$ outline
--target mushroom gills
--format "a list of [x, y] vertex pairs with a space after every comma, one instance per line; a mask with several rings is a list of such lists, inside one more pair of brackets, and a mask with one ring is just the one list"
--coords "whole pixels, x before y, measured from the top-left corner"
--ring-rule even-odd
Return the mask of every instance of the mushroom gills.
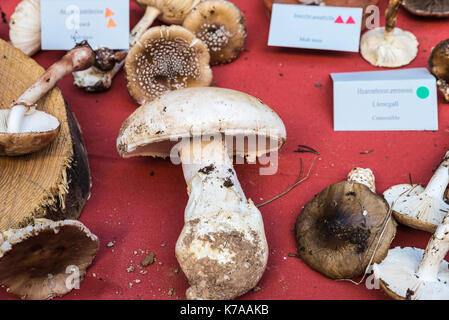
[[13, 110], [9, 109], [0, 109], [0, 133], [36, 133], [52, 131], [57, 129], [60, 124], [57, 118], [51, 115], [41, 111], [37, 110], [31, 113], [26, 113], [26, 108], [22, 107], [14, 110], [20, 111], [16, 114], [12, 115], [13, 126], [8, 126], [7, 123], [10, 113], [13, 113]]

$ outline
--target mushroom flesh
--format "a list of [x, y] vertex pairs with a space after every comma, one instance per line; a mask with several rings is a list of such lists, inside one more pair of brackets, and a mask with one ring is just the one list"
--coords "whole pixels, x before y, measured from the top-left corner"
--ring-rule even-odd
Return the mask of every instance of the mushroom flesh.
[[447, 152], [443, 160], [425, 188], [420, 185], [402, 184], [393, 186], [384, 192], [384, 197], [392, 208], [395, 219], [400, 223], [413, 228], [429, 232], [434, 232], [437, 227], [441, 222], [449, 210], [449, 205], [444, 200], [444, 194], [449, 183], [449, 152]]
[[171, 26], [161, 26], [150, 28], [131, 49], [126, 59], [125, 70], [128, 91], [131, 96], [137, 103], [142, 104], [151, 101], [167, 91], [175, 90], [188, 87], [205, 86], [211, 85], [212, 77], [212, 71], [209, 64], [210, 56], [203, 42], [195, 37], [190, 31], [180, 26], [173, 25]]
[[437, 85], [440, 90], [443, 94], [446, 101], [449, 102], [449, 38], [440, 42], [437, 46], [433, 48], [428, 62], [430, 70], [433, 75], [437, 77]]
[[12, 156], [25, 154], [37, 151], [43, 148], [51, 142], [57, 134], [59, 130], [59, 121], [53, 116], [34, 110], [36, 102], [55, 86], [58, 81], [75, 70], [82, 70], [91, 66], [95, 61], [95, 55], [87, 42], [82, 42], [72, 49], [60, 60], [54, 64], [12, 104], [10, 109], [6, 109], [0, 110], [0, 155], [8, 155]]
[[19, 229], [11, 229], [0, 233], [0, 283], [9, 292], [17, 295], [24, 299], [34, 300], [51, 299], [55, 297], [65, 295], [78, 285], [78, 281], [81, 281], [99, 249], [99, 239], [87, 229], [81, 222], [74, 220], [53, 221], [46, 219], [36, 219], [32, 225]]
[[356, 277], [363, 274], [372, 261], [379, 262], [385, 257], [396, 232], [396, 223], [391, 217], [388, 205], [384, 199], [375, 193], [374, 175], [370, 169], [355, 168], [349, 173], [347, 181], [330, 185], [317, 195], [306, 205], [297, 219], [295, 229], [298, 252], [302, 260], [315, 270], [332, 279], [347, 279]]
[[[182, 167], [188, 188], [189, 199], [184, 215], [185, 224], [176, 244], [176, 257], [191, 286], [186, 293], [187, 299], [232, 299], [244, 294], [254, 287], [262, 276], [267, 264], [268, 248], [261, 214], [251, 200], [247, 200], [236, 177], [231, 158], [233, 154], [244, 156], [260, 156], [270, 152], [275, 152], [284, 144], [286, 137], [284, 124], [277, 114], [259, 100], [243, 93], [227, 89], [205, 87], [182, 89], [164, 94], [153, 102], [140, 107], [123, 123], [117, 142], [117, 150], [122, 157], [138, 156], [171, 157], [172, 161], [182, 162]], [[257, 144], [246, 143], [257, 139]], [[234, 139], [244, 143], [233, 143]]]
[[380, 280], [380, 284], [383, 290], [393, 298], [400, 300], [449, 300], [449, 265], [444, 259], [449, 250], [449, 216], [446, 216], [433, 234], [425, 250], [411, 247], [401, 248], [399, 247], [389, 250], [387, 257], [380, 263], [373, 266], [373, 271], [376, 278]]
[[374, 66], [394, 68], [404, 66], [410, 63], [417, 56], [418, 50], [418, 42], [415, 36], [411, 33], [395, 27], [396, 23], [397, 13], [400, 6], [401, 0], [390, 0], [386, 12], [386, 26], [377, 28], [370, 30], [363, 35], [361, 39], [360, 50], [362, 57]]
[[229, 1], [223, 0], [208, 0], [201, 3], [197, 6], [188, 14], [183, 23], [183, 26], [194, 33], [196, 37], [202, 40], [208, 49], [211, 57], [210, 65], [225, 64], [235, 60], [244, 48], [246, 37], [246, 20], [241, 10], [234, 4]]

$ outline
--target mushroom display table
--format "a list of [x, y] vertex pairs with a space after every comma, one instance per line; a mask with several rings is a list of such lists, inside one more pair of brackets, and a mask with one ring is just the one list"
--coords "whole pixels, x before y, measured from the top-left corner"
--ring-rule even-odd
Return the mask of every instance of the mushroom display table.
[[[375, 175], [378, 195], [393, 185], [411, 182], [425, 185], [432, 175], [432, 170], [449, 148], [449, 106], [439, 94], [439, 130], [435, 132], [333, 132], [333, 89], [329, 74], [335, 72], [367, 71], [382, 70], [372, 66], [355, 53], [331, 52], [267, 47], [269, 25], [263, 0], [234, 0], [235, 4], [241, 8], [247, 20], [248, 37], [245, 51], [231, 64], [212, 67], [215, 86], [243, 91], [259, 98], [279, 114], [287, 129], [287, 141], [279, 153], [278, 171], [272, 176], [259, 175], [260, 164], [235, 164], [235, 170], [247, 197], [253, 200], [256, 205], [277, 195], [294, 183], [298, 175], [302, 158], [305, 174], [313, 162], [309, 178], [285, 196], [260, 208], [269, 249], [267, 269], [256, 288], [239, 299], [389, 299], [381, 289], [377, 290], [371, 275], [358, 286], [348, 282], [331, 280], [314, 271], [292, 254], [297, 254], [294, 230], [295, 221], [303, 206], [325, 187], [346, 177], [347, 172], [356, 167], [371, 168]], [[68, 105], [80, 124], [87, 151], [92, 179], [91, 195], [79, 218], [100, 240], [100, 249], [79, 290], [74, 290], [61, 299], [185, 299], [185, 292], [189, 285], [175, 257], [175, 244], [184, 225], [184, 211], [188, 198], [182, 168], [162, 159], [144, 158], [122, 159], [116, 151], [116, 140], [122, 123], [138, 106], [128, 94], [124, 74], [121, 70], [108, 93], [88, 94], [75, 87], [70, 76], [60, 82], [59, 87]], [[417, 58], [408, 67], [425, 67], [432, 48], [448, 36], [449, 19], [424, 19], [401, 10], [397, 16], [401, 27], [414, 33], [420, 44]], [[392, 246], [425, 248], [430, 237], [427, 233], [400, 226]], [[19, 0], [1, 1], [0, 37], [8, 42], [8, 20]], [[60, 51], [41, 51], [32, 57], [43, 67], [47, 68], [64, 54]], [[136, 24], [145, 11], [131, 0], [131, 27]], [[320, 155], [295, 152], [299, 145], [305, 145], [319, 151]], [[0, 299], [18, 299], [2, 289]], [[381, 22], [387, 1], [380, 1]], [[0, 166], [0, 179], [5, 179], [4, 171]]]

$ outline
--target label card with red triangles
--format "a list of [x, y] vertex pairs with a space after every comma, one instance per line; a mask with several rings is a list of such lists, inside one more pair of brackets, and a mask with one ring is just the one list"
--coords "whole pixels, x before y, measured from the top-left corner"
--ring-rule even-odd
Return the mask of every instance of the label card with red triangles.
[[85, 40], [95, 49], [102, 47], [119, 50], [129, 50], [129, 21], [130, 17], [129, 0], [41, 0], [41, 42], [43, 50], [68, 50], [74, 47], [75, 44]]
[[350, 8], [323, 6], [315, 6], [280, 4], [274, 3], [272, 10], [270, 29], [268, 44], [270, 46], [290, 47], [341, 51], [358, 52], [360, 39], [362, 16], [363, 12], [362, 8]]

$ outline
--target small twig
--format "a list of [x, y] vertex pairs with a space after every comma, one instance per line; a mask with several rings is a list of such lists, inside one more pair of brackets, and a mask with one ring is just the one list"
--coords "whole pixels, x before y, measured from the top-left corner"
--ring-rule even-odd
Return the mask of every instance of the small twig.
[[411, 173], [409, 173], [409, 181], [411, 186], [413, 187], [413, 185]]
[[301, 178], [303, 171], [303, 162], [301, 157], [300, 160], [300, 172], [294, 184], [285, 190], [285, 191], [271, 199], [255, 206], [258, 208], [274, 201], [285, 195], [297, 186], [308, 179], [310, 175], [310, 173], [316, 159], [316, 156], [313, 160], [311, 165], [305, 177], [301, 179]]
[[368, 150], [360, 152], [360, 154], [368, 154], [373, 152], [375, 150], [373, 149], [369, 150]]
[[312, 153], [318, 155], [320, 155], [320, 153], [314, 149], [310, 147], [303, 145], [298, 145], [298, 149], [293, 152], [304, 153]]

